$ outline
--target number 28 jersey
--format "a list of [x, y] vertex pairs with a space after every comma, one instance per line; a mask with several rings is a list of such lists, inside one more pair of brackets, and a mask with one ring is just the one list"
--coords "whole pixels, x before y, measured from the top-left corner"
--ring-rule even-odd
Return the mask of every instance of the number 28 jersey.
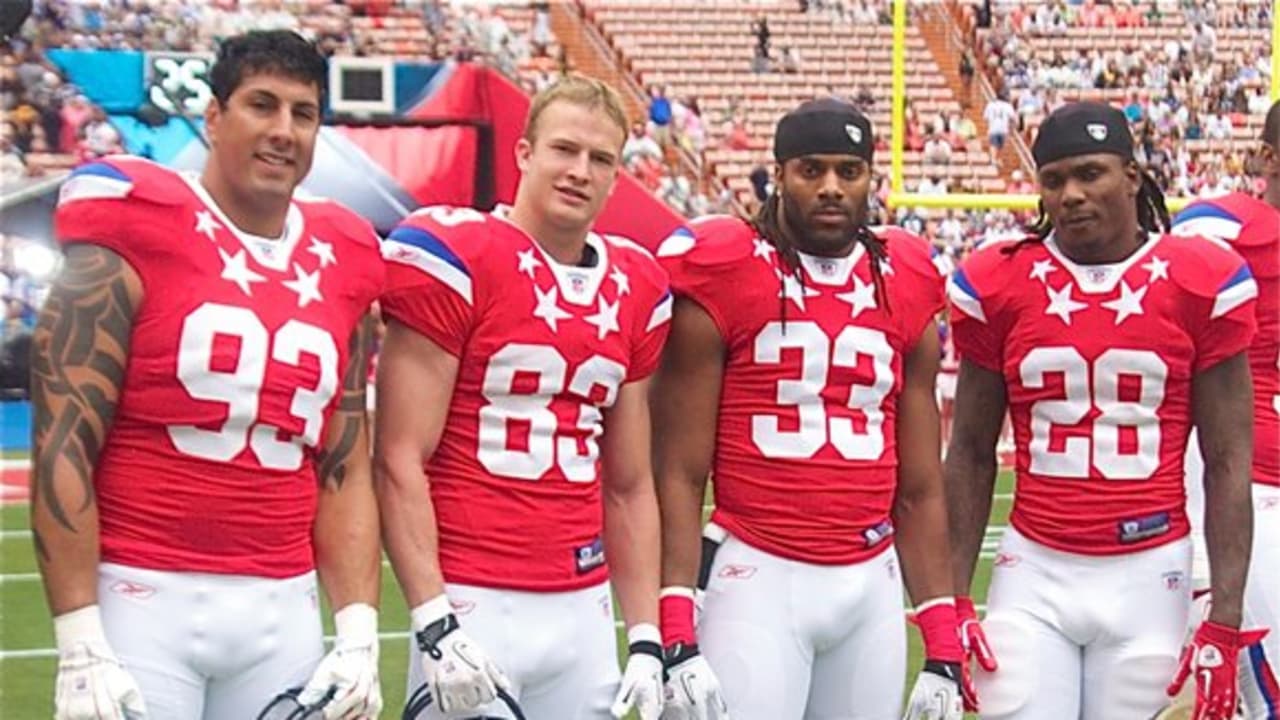
[[1246, 349], [1255, 331], [1254, 310], [1257, 287], [1244, 260], [1228, 249], [1200, 238], [1152, 235], [1130, 258], [1113, 265], [1081, 266], [1066, 258], [1051, 238], [1015, 247], [1006, 242], [986, 246], [972, 255], [949, 281], [955, 342], [961, 358], [1004, 376], [1015, 438], [1017, 485], [1011, 523], [1031, 539], [1061, 551], [1097, 555], [1121, 554], [1164, 544], [1187, 534], [1182, 461], [1192, 421], [1192, 376]]
[[426, 466], [438, 526], [440, 567], [447, 582], [538, 592], [559, 592], [597, 585], [607, 578], [602, 532], [600, 437], [608, 429], [603, 419], [624, 384], [642, 379], [654, 372], [669, 325], [671, 301], [664, 273], [647, 251], [625, 239], [592, 234], [586, 239], [597, 260], [592, 267], [561, 266], [524, 232], [501, 215], [439, 205], [417, 211], [392, 232], [382, 248], [388, 264], [388, 289], [380, 304], [385, 314], [428, 338], [460, 361], [443, 435]]
[[715, 509], [711, 519], [745, 542], [781, 557], [816, 564], [849, 564], [863, 561], [888, 547], [892, 530], [890, 512], [897, 485], [897, 402], [903, 386], [903, 360], [944, 305], [944, 284], [922, 239], [894, 227], [878, 230], [889, 259], [881, 265], [889, 308], [877, 298], [869, 258], [860, 243], [844, 258], [801, 257], [802, 280], [785, 271], [773, 247], [742, 220], [722, 216], [698, 220], [665, 240], [657, 254], [668, 269], [674, 291], [703, 307], [718, 329], [726, 350], [713, 467]]
[[120, 255], [140, 276], [145, 296], [135, 314], [124, 381], [113, 422], [93, 475], [100, 508], [102, 560], [161, 570], [281, 577], [298, 576], [314, 567], [311, 535], [317, 494], [315, 454], [336, 404], [348, 360], [350, 335], [380, 289], [385, 275], [376, 237], [369, 224], [334, 202], [295, 198], [288, 211], [284, 238], [270, 240], [243, 234], [225, 217], [194, 176], [181, 175], [142, 159], [117, 157], [78, 167], [62, 188], [56, 215], [57, 235], [64, 244], [92, 243]]

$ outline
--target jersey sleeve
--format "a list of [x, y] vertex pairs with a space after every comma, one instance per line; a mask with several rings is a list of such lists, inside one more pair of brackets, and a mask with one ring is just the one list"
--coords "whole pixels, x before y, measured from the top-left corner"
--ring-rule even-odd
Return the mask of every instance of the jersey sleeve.
[[1256, 331], [1255, 305], [1258, 294], [1257, 284], [1246, 261], [1219, 241], [1187, 237], [1187, 261], [1175, 270], [1172, 279], [1189, 292], [1191, 298], [1184, 317], [1196, 348], [1195, 370], [1199, 372], [1247, 349]]
[[900, 303], [910, 310], [910, 314], [903, 316], [902, 323], [907, 338], [916, 339], [933, 323], [938, 314], [946, 305], [946, 294], [945, 281], [932, 260], [930, 246], [920, 237], [896, 228], [888, 228], [881, 233], [888, 249], [892, 268], [893, 280], [900, 274], [907, 280]]
[[999, 249], [987, 248], [974, 253], [948, 280], [946, 286], [954, 344], [958, 356], [993, 372], [1002, 372], [1005, 330], [999, 314], [998, 281]]
[[752, 245], [748, 236], [754, 236], [754, 232], [742, 221], [726, 216], [713, 216], [677, 229], [659, 245], [657, 259], [669, 275], [671, 289], [674, 295], [692, 300], [704, 309], [713, 321], [725, 342], [730, 342], [733, 329], [730, 322], [737, 284], [733, 279], [733, 274], [750, 255]]
[[85, 164], [75, 169], [61, 187], [55, 213], [55, 232], [58, 242], [63, 245], [90, 243], [107, 249], [121, 256], [145, 279], [148, 266], [147, 258], [165, 249], [151, 247], [150, 234], [136, 231], [138, 223], [145, 226], [163, 214], [164, 207], [178, 204], [180, 199], [172, 183], [164, 181], [175, 179], [171, 172], [143, 160], [112, 158]]
[[1210, 200], [1197, 200], [1187, 205], [1173, 220], [1171, 233], [1180, 236], [1201, 236], [1233, 243], [1239, 238], [1244, 225], [1244, 220], [1231, 210]]
[[460, 357], [476, 316], [477, 297], [476, 276], [484, 219], [448, 227], [434, 220], [430, 212], [420, 210], [411, 215], [395, 228], [382, 243], [382, 256], [386, 263], [386, 286], [381, 302], [382, 312], [427, 337], [451, 354]]
[[656, 371], [670, 328], [670, 321], [672, 316], [673, 296], [664, 279], [651, 297], [656, 296], [657, 300], [652, 303], [652, 309], [641, 314], [646, 318], [643, 323], [637, 323], [637, 336], [633, 342], [633, 357], [628, 372], [627, 382], [644, 379]]

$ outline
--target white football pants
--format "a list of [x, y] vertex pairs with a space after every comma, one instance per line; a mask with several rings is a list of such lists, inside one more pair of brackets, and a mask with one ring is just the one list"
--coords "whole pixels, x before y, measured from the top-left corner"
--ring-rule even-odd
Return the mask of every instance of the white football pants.
[[900, 717], [906, 670], [906, 636], [902, 589], [897, 557], [890, 542], [885, 542], [885, 552], [856, 565], [823, 566], [784, 559], [750, 546], [731, 535], [720, 546], [713, 563], [697, 632], [700, 647], [720, 682], [733, 720], [896, 720]]
[[[617, 641], [609, 583], [567, 592], [524, 592], [447, 583], [446, 591], [462, 629], [505, 673], [513, 685], [511, 693], [529, 720], [610, 720], [610, 707], [620, 682]], [[425, 676], [420, 652], [411, 640], [407, 687], [409, 695], [422, 685]], [[482, 714], [497, 718], [511, 718], [502, 703], [494, 701]], [[422, 717], [434, 720], [444, 717], [434, 702]]]
[[1005, 532], [993, 573], [983, 626], [1000, 666], [993, 674], [975, 669], [983, 720], [1131, 720], [1150, 717], [1167, 704], [1165, 689], [1177, 670], [1190, 604], [1190, 541], [1186, 538], [1155, 548], [1119, 556], [1091, 556], [1061, 552], [1030, 540], [1011, 527]]
[[99, 567], [98, 597], [106, 633], [113, 650], [140, 687], [148, 710], [147, 720], [252, 720], [279, 693], [305, 684], [324, 655], [323, 636], [314, 572], [286, 579], [150, 570], [103, 562]]

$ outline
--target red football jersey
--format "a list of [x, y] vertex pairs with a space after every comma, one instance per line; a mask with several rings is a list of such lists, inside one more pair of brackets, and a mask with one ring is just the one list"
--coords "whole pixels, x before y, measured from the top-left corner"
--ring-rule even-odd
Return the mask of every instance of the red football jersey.
[[883, 265], [889, 312], [877, 301], [869, 259], [860, 243], [847, 258], [802, 257], [802, 280], [783, 272], [775, 250], [744, 221], [723, 216], [699, 220], [673, 234], [659, 247], [658, 256], [669, 271], [674, 292], [698, 303], [714, 321], [727, 348], [713, 466], [715, 507], [712, 519], [745, 542], [782, 557], [819, 564], [852, 564], [882, 551], [892, 531], [890, 513], [897, 483], [896, 424], [897, 400], [902, 388], [903, 358], [924, 331], [934, 332], [932, 321], [944, 304], [943, 280], [931, 262], [928, 246], [919, 238], [893, 227], [877, 231], [887, 246], [889, 261]]
[[114, 420], [95, 471], [104, 561], [157, 569], [279, 577], [298, 576], [314, 567], [311, 536], [317, 492], [314, 455], [339, 396], [352, 331], [383, 285], [384, 273], [376, 235], [365, 221], [333, 202], [296, 197], [288, 213], [284, 237], [266, 240], [238, 231], [193, 176], [181, 175], [142, 159], [117, 157], [81, 166], [63, 185], [56, 214], [57, 235], [63, 244], [94, 243], [118, 253], [139, 274], [146, 293], [134, 319], [126, 374]]
[[1257, 333], [1249, 349], [1249, 357], [1255, 395], [1253, 476], [1254, 482], [1280, 487], [1280, 212], [1265, 202], [1243, 193], [1234, 193], [1223, 197], [1197, 201], [1189, 205], [1176, 217], [1173, 232], [1180, 235], [1199, 235], [1227, 242], [1247, 261], [1258, 287], [1258, 298], [1256, 306]]
[[537, 242], [498, 213], [486, 214], [470, 209], [439, 206], [418, 210], [393, 231], [383, 246], [388, 266], [388, 288], [381, 302], [384, 313], [427, 337], [461, 361], [443, 435], [426, 468], [438, 523], [440, 564], [447, 582], [541, 592], [576, 590], [603, 582], [608, 576], [603, 551], [599, 437], [606, 429], [603, 417], [623, 384], [643, 379], [655, 370], [669, 325], [671, 300], [664, 273], [647, 251], [623, 238], [590, 234], [587, 241], [597, 260], [591, 268], [561, 265], [544, 252]]
[[949, 281], [955, 342], [962, 358], [1004, 375], [1016, 444], [1017, 489], [1010, 522], [1026, 536], [1058, 550], [1095, 555], [1122, 554], [1167, 543], [1187, 533], [1182, 461], [1190, 428], [1192, 375], [1244, 350], [1253, 336], [1256, 285], [1242, 259], [1225, 248], [1200, 239], [1154, 236], [1129, 258], [1118, 264], [1086, 266], [1067, 260], [1051, 239], [1027, 244], [1010, 253], [1009, 242], [987, 245], [972, 255]]

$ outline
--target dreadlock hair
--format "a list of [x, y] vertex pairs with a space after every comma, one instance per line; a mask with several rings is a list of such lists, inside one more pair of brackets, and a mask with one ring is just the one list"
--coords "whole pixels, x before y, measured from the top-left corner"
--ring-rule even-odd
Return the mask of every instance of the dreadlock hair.
[[[803, 274], [800, 270], [799, 250], [789, 235], [782, 226], [781, 217], [782, 196], [780, 190], [776, 187], [749, 222], [757, 234], [773, 246], [781, 261], [783, 272], [791, 274], [803, 285]], [[872, 232], [865, 222], [859, 222], [854, 231], [855, 240], [862, 244], [870, 258], [871, 273], [878, 305], [891, 314], [881, 264], [889, 258], [885, 243]], [[784, 292], [780, 297], [780, 305], [785, 328], [787, 297]]]
[[[1172, 224], [1167, 208], [1164, 194], [1155, 180], [1148, 172], [1139, 169], [1140, 187], [1135, 199], [1139, 226], [1144, 233], [1169, 233]], [[1043, 242], [1053, 230], [1052, 222], [1041, 199], [1038, 206], [1038, 216], [1027, 228], [1029, 236], [1012, 245], [1001, 250], [1005, 254], [1013, 254], [1023, 247], [1031, 244]]]

